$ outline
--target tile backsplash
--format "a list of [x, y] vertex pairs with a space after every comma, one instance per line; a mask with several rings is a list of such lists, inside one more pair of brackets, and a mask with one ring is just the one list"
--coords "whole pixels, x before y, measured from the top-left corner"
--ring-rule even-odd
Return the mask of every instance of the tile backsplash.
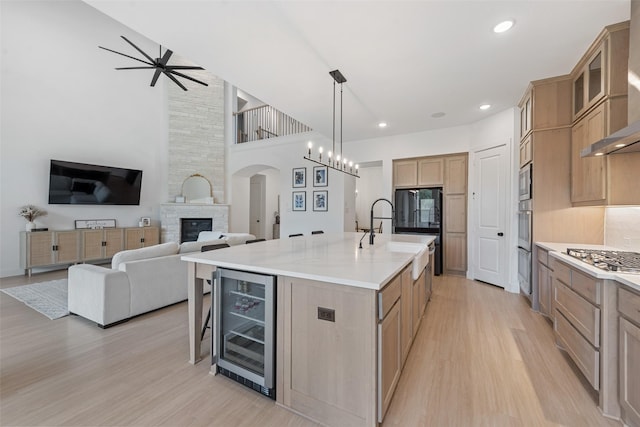
[[605, 245], [633, 251], [640, 252], [640, 206], [633, 206], [631, 207], [607, 207], [605, 213]]

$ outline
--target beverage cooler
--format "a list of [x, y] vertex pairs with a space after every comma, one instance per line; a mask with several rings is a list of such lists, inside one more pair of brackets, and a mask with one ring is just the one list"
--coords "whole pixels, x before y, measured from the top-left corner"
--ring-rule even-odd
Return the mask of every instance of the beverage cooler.
[[217, 372], [237, 381], [275, 400], [275, 288], [276, 280], [275, 276], [218, 268], [215, 274], [216, 328], [215, 351], [211, 353], [216, 355]]

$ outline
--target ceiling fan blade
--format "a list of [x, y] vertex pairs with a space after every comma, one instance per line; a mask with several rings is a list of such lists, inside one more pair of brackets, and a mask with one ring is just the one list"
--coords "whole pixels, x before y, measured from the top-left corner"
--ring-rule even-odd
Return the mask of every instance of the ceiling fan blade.
[[153, 76], [150, 86], [154, 87], [162, 71], [160, 68], [156, 68], [156, 70]]
[[128, 58], [133, 59], [140, 62], [153, 66], [156, 65], [152, 62], [147, 62], [135, 57], [118, 52], [101, 46], [97, 46], [100, 48], [104, 50], [111, 51], [109, 52], [115, 53]]
[[124, 36], [121, 36], [122, 40], [123, 39], [132, 46], [144, 56], [152, 63], [155, 64], [155, 62], [152, 58], [139, 48], [133, 43]]
[[152, 66], [147, 66], [145, 67], [119, 67], [114, 69], [119, 70], [124, 70], [141, 69], [154, 69], [158, 67]]
[[170, 70], [166, 70], [168, 71], [165, 71], [165, 74], [171, 73], [189, 80], [200, 84], [206, 86], [208, 86], [208, 84], [196, 79], [182, 73]]
[[165, 52], [165, 53], [159, 61], [159, 64], [163, 66], [167, 66], [166, 65], [173, 52], [171, 50], [167, 49]]
[[171, 73], [164, 71], [162, 71], [162, 72], [181, 88], [185, 91], [187, 91], [187, 88], [178, 81], [175, 77], [171, 75]]
[[196, 66], [176, 65], [167, 65], [165, 68], [168, 70], [177, 70], [175, 69], [182, 70], [204, 70], [204, 68], [202, 67]]

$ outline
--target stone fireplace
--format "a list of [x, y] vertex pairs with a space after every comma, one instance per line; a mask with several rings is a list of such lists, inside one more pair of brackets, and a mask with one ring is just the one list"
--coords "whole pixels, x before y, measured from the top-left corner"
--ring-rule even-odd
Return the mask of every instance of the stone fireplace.
[[189, 219], [208, 220], [210, 219], [212, 223], [209, 229], [213, 231], [228, 232], [229, 214], [229, 206], [220, 204], [209, 205], [199, 204], [192, 204], [168, 203], [160, 206], [161, 238], [161, 242], [174, 242], [181, 243], [182, 222]]

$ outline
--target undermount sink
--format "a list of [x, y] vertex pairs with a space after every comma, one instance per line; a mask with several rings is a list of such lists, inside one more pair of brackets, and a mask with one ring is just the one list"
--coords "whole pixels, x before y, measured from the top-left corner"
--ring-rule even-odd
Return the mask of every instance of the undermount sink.
[[412, 263], [412, 279], [416, 280], [425, 269], [429, 262], [429, 250], [427, 246], [421, 244], [406, 242], [393, 242], [386, 242], [386, 249], [392, 252], [398, 252], [411, 253], [415, 254]]

